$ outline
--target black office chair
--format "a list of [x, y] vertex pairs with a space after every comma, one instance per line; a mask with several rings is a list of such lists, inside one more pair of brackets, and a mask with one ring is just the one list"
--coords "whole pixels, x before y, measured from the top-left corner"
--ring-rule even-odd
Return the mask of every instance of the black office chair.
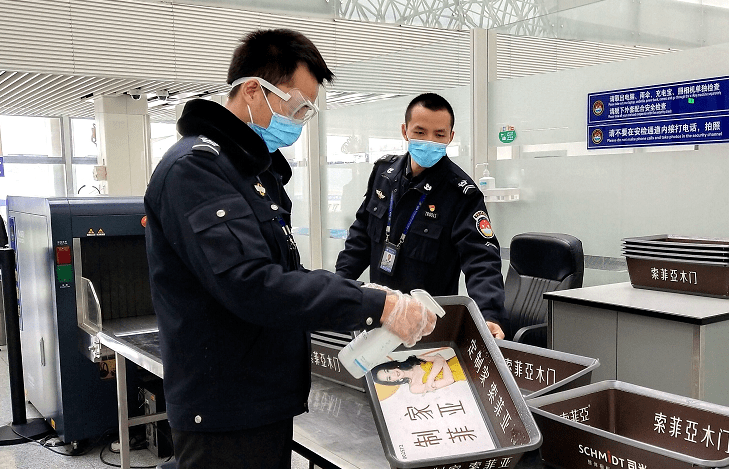
[[508, 328], [511, 340], [543, 347], [547, 347], [547, 301], [542, 297], [545, 292], [582, 287], [584, 272], [584, 257], [581, 241], [574, 236], [556, 233], [524, 233], [514, 236], [510, 245], [510, 264], [505, 283], [505, 308], [509, 318]]

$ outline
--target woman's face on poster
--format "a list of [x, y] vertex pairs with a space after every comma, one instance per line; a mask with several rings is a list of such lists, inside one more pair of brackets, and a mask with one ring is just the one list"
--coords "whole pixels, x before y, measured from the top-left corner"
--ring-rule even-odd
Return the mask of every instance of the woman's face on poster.
[[378, 370], [377, 375], [378, 379], [384, 382], [395, 382], [400, 380], [405, 377], [404, 372], [398, 368], [387, 370]]

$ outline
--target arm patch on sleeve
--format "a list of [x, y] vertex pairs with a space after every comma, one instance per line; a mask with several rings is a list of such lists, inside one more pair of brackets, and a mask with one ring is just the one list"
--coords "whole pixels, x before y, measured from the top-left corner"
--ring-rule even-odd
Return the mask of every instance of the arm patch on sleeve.
[[472, 215], [475, 222], [476, 228], [483, 237], [487, 239], [490, 239], [494, 237], [494, 233], [488, 215], [483, 211], [478, 211]]

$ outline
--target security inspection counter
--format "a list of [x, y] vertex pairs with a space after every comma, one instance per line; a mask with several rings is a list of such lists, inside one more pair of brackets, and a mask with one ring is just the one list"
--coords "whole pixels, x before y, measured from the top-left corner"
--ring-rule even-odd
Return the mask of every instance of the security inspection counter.
[[729, 370], [726, 365], [726, 358], [729, 354], [729, 299], [635, 288], [629, 283], [620, 283], [545, 293], [549, 310], [549, 348], [600, 359], [600, 367], [593, 372], [593, 382], [604, 380], [617, 380], [727, 406], [729, 402]]
[[[310, 467], [319, 467], [325, 469], [343, 468], [354, 469], [382, 469], [389, 466], [383, 450], [367, 397], [364, 393], [316, 376], [312, 376], [312, 387], [309, 399], [309, 412], [294, 418], [294, 450], [310, 461]], [[146, 415], [142, 417], [128, 418], [128, 404], [126, 396], [126, 369], [128, 360], [162, 378], [164, 374], [159, 348], [156, 329], [139, 327], [136, 331], [116, 331], [104, 330], [97, 335], [102, 343], [116, 354], [117, 386], [119, 392], [118, 407], [119, 415], [121, 468], [126, 469], [130, 468], [128, 426], [139, 425], [166, 418], [165, 414]], [[520, 469], [542, 469], [546, 467], [539, 458], [536, 450], [524, 455], [516, 467]]]

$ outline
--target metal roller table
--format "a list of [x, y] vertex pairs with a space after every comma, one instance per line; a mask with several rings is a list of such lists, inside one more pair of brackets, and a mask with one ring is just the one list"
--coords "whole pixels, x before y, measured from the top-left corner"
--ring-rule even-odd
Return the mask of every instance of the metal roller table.
[[115, 354], [118, 409], [119, 433], [121, 468], [130, 469], [130, 456], [129, 427], [139, 425], [167, 419], [165, 412], [130, 418], [128, 414], [127, 375], [127, 359], [162, 379], [164, 374], [159, 347], [158, 332], [155, 316], [148, 316], [132, 320], [118, 321], [104, 325], [103, 329], [95, 335], [102, 344], [112, 350]]
[[[383, 469], [389, 466], [384, 454], [367, 396], [361, 392], [313, 375], [309, 402], [309, 412], [294, 418], [294, 450], [310, 461], [310, 467], [317, 466], [323, 468]], [[130, 468], [129, 427], [166, 419], [166, 412], [129, 418], [126, 388], [126, 368], [128, 360], [163, 379], [164, 373], [159, 347], [158, 335], [155, 318], [151, 317], [133, 321], [126, 321], [107, 325], [96, 335], [102, 344], [114, 351], [116, 358], [116, 372], [118, 401], [121, 467], [126, 469]], [[525, 455], [516, 467], [522, 469], [541, 469], [546, 468], [535, 451]]]

